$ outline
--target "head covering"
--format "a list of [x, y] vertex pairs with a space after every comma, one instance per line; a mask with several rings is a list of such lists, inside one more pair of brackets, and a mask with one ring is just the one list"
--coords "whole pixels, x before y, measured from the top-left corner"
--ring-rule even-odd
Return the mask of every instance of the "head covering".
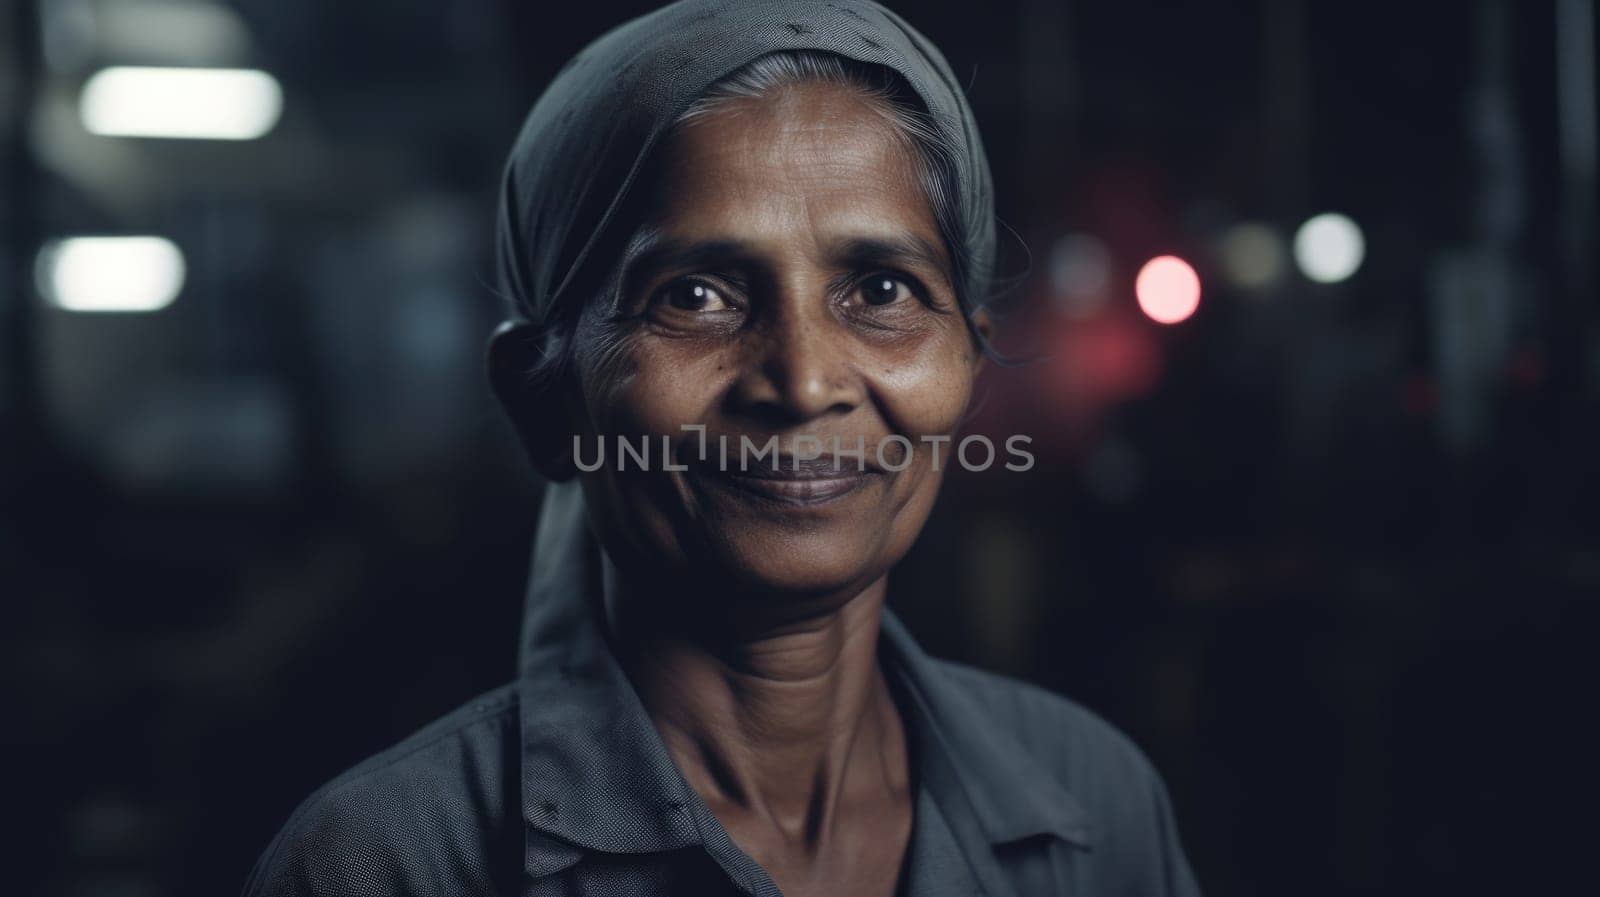
[[[967, 258], [974, 281], [990, 269], [996, 243], [991, 180], [976, 124], [955, 77], [937, 48], [896, 14], [868, 0], [682, 0], [617, 27], [594, 41], [567, 63], [532, 108], [513, 147], [503, 177], [497, 225], [499, 281], [517, 316], [541, 324], [587, 298], [573, 295], [593, 265], [606, 263], [608, 241], [625, 240], [617, 213], [652, 149], [686, 108], [712, 84], [765, 54], [790, 50], [824, 51], [886, 67], [901, 75], [925, 105], [952, 149]], [[981, 297], [987, 284], [968, 282], [967, 296]]]

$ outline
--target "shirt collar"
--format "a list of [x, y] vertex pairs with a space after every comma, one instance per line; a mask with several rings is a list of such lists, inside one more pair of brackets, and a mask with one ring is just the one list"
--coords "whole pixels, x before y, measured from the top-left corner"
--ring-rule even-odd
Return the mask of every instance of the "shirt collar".
[[926, 654], [891, 610], [883, 613], [881, 646], [889, 660], [900, 668], [908, 696], [915, 705], [905, 716], [922, 742], [925, 759], [947, 760], [989, 843], [999, 845], [1038, 835], [1052, 835], [1086, 848], [1092, 846], [1093, 823], [1080, 803], [1060, 782], [1058, 778], [1013, 732], [1019, 722], [957, 680], [957, 669]]
[[[684, 779], [606, 641], [599, 619], [599, 555], [588, 527], [580, 487], [570, 482], [548, 486], [537, 533], [518, 667], [523, 816], [529, 832], [524, 863], [530, 875], [543, 875], [574, 864], [586, 850], [613, 853], [658, 852], [725, 841]], [[892, 612], [884, 611], [880, 647], [912, 705], [902, 709], [923, 754], [924, 778], [960, 835], [964, 814], [952, 807], [970, 808], [982, 838], [995, 845], [1044, 834], [1088, 847], [1092, 826], [1080, 804], [1010, 731], [1016, 721], [997, 717], [997, 709], [956, 682], [953, 668], [926, 655]]]
[[593, 549], [578, 485], [570, 482], [548, 486], [541, 513], [521, 642], [517, 687], [521, 712], [522, 811], [529, 830], [526, 864], [530, 874], [545, 874], [573, 863], [581, 854], [570, 846], [610, 853], [665, 851], [703, 842], [690, 809], [693, 796], [605, 640], [593, 602], [599, 596], [598, 555]]

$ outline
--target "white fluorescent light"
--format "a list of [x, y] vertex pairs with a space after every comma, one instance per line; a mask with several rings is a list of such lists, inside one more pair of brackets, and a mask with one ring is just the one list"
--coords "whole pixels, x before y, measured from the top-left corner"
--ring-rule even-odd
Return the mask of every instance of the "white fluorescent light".
[[169, 239], [153, 236], [126, 236], [122, 237], [80, 237], [64, 239], [45, 246], [40, 252], [35, 267], [39, 290], [47, 301], [63, 310], [85, 312], [150, 312], [171, 304], [183, 285], [186, 270], [182, 252]]
[[265, 72], [248, 69], [141, 67], [109, 67], [89, 77], [80, 96], [80, 116], [85, 128], [96, 135], [231, 140], [254, 140], [269, 131], [280, 118], [283, 94], [277, 81]]

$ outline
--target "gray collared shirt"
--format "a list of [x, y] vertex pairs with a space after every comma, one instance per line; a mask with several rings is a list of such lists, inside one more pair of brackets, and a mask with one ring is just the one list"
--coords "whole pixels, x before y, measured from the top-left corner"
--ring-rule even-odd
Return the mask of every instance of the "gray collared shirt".
[[[781, 893], [761, 867], [739, 849], [682, 776], [604, 638], [584, 564], [584, 526], [568, 507], [564, 525], [549, 499], [538, 544], [519, 681], [486, 694], [325, 785], [302, 804], [264, 853], [245, 887], [246, 897], [454, 897], [458, 895], [585, 895], [591, 897], [667, 895], [777, 897]], [[926, 656], [892, 613], [884, 612], [879, 654], [906, 725], [915, 783], [914, 821], [898, 891], [905, 897], [1092, 895], [1196, 897], [1199, 892], [1179, 842], [1165, 788], [1146, 758], [1126, 737], [1078, 705], [1036, 687]]]

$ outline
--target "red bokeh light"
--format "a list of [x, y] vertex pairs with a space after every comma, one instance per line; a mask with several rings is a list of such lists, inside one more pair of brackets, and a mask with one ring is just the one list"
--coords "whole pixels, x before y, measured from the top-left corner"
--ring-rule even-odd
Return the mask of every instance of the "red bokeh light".
[[1136, 279], [1135, 290], [1139, 305], [1144, 314], [1158, 323], [1175, 324], [1189, 318], [1198, 307], [1201, 291], [1199, 277], [1191, 265], [1176, 256], [1166, 255], [1150, 259], [1141, 269]]

